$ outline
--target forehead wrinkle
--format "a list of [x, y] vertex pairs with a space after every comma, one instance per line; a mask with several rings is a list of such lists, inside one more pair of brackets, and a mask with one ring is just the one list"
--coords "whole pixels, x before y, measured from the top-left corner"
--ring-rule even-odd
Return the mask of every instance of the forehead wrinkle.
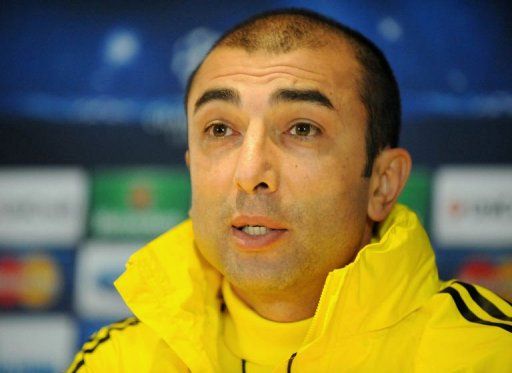
[[[291, 67], [286, 67], [282, 69], [272, 69], [268, 68], [260, 69], [253, 69], [252, 68], [253, 72], [246, 68], [240, 68], [240, 72], [234, 72], [216, 75], [213, 79], [240, 75], [258, 77], [270, 76], [279, 74], [292, 76], [296, 77], [298, 72], [309, 74], [313, 76], [320, 77], [323, 75], [317, 72], [290, 66]], [[286, 70], [294, 70], [294, 72], [288, 71]], [[265, 71], [267, 70], [276, 70], [274, 71]]]
[[[249, 76], [258, 77], [271, 76], [277, 74], [279, 74], [296, 77], [298, 73], [299, 75], [305, 74], [314, 76], [313, 80], [321, 80], [322, 74], [315, 70], [311, 70], [291, 65], [281, 63], [269, 66], [259, 67], [253, 67], [245, 65], [225, 67], [218, 68], [219, 73], [213, 75], [211, 79], [217, 79], [236, 76], [238, 75], [243, 76]], [[231, 72], [223, 72], [228, 69]], [[255, 63], [259, 63], [256, 60]]]
[[220, 85], [231, 85], [232, 83], [225, 82], [224, 79], [231, 79], [233, 83], [248, 81], [251, 81], [259, 86], [268, 84], [274, 80], [283, 79], [287, 79], [287, 83], [282, 85], [281, 89], [288, 90], [298, 89], [303, 90], [320, 90], [318, 86], [324, 86], [328, 91], [332, 90], [331, 83], [333, 83], [320, 74], [315, 74], [318, 76], [312, 77], [297, 76], [297, 74], [286, 72], [273, 72], [269, 74], [254, 75], [243, 72], [236, 72], [233, 73], [218, 75], [210, 79], [210, 83], [214, 83]]

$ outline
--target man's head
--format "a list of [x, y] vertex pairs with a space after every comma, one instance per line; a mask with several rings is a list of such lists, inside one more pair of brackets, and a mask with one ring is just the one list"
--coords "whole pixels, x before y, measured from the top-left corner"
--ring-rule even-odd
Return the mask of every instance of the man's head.
[[[367, 119], [366, 124], [366, 144], [367, 160], [363, 172], [364, 176], [370, 176], [375, 158], [381, 150], [387, 147], [398, 147], [401, 123], [401, 107], [399, 89], [392, 70], [382, 52], [368, 39], [358, 32], [333, 20], [307, 10], [299, 9], [289, 9], [269, 12], [254, 16], [225, 33], [213, 46], [209, 52], [220, 46], [225, 46], [242, 49], [250, 52], [265, 51], [271, 54], [284, 53], [301, 48], [317, 49], [328, 46], [330, 42], [341, 39], [349, 43], [360, 66], [360, 74], [358, 84], [360, 98], [366, 110]], [[189, 77], [185, 95], [185, 108], [186, 112], [190, 90], [196, 74], [201, 65]], [[267, 32], [271, 28], [273, 32]]]
[[400, 122], [398, 90], [390, 69], [381, 53], [365, 38], [353, 31], [315, 14], [295, 10], [267, 14], [252, 19], [228, 32], [217, 42], [191, 79], [187, 93], [187, 114], [189, 130], [189, 151], [187, 155], [192, 181], [192, 201], [191, 214], [198, 248], [205, 258], [226, 277], [243, 298], [256, 294], [271, 297], [318, 297], [328, 272], [348, 264], [370, 238], [374, 222], [382, 221], [388, 214], [406, 180], [410, 167], [410, 158], [405, 150], [396, 148]]

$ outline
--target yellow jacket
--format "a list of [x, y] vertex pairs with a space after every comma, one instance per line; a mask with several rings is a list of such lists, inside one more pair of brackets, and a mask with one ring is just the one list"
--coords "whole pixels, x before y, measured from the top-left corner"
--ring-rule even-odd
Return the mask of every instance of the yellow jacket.
[[[512, 372], [512, 305], [484, 288], [455, 281], [441, 282], [438, 278], [434, 255], [427, 236], [414, 213], [399, 204], [379, 228], [378, 237], [360, 251], [353, 263], [329, 273], [309, 332], [301, 348], [288, 360], [276, 367], [277, 372]], [[87, 341], [67, 372], [218, 372], [217, 341], [221, 319], [220, 274], [198, 255], [194, 246], [191, 221], [187, 221], [158, 238], [134, 254], [128, 262], [126, 271], [114, 284], [136, 317], [103, 328]]]

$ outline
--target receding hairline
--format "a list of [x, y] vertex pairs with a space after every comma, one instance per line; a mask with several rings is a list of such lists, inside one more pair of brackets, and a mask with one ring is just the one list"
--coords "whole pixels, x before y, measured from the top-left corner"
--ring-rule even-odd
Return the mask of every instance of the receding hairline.
[[249, 52], [258, 51], [264, 51], [271, 54], [277, 54], [290, 52], [297, 49], [304, 48], [316, 49], [329, 45], [334, 39], [341, 40], [344, 36], [341, 30], [330, 24], [298, 13], [279, 13], [275, 14], [270, 14], [266, 17], [260, 17], [248, 20], [237, 27], [217, 41], [214, 47], [223, 46], [241, 48]]
[[[271, 17], [287, 18], [285, 20], [263, 19], [256, 19], [255, 24], [260, 27], [252, 28], [243, 24], [218, 40], [212, 47], [204, 58], [191, 75], [186, 91], [185, 109], [187, 109], [189, 97], [196, 77], [205, 63], [212, 54], [223, 49], [228, 49], [245, 51], [249, 54], [265, 53], [271, 56], [275, 56], [294, 52], [303, 49], [316, 51], [320, 49], [329, 48], [349, 53], [355, 63], [357, 76], [355, 81], [359, 87], [363, 83], [362, 81], [365, 71], [358, 57], [358, 45], [349, 35], [334, 27], [315, 20], [311, 20], [301, 15], [291, 14], [278, 14]], [[265, 29], [261, 23], [271, 23], [275, 26], [290, 26], [296, 17], [300, 17], [307, 21], [310, 25], [314, 25], [314, 30], [308, 30], [308, 35], [298, 40], [287, 39], [287, 44], [279, 44], [272, 40], [261, 40], [270, 34], [268, 29]], [[245, 40], [239, 39], [251, 36], [250, 40], [261, 41], [256, 43], [245, 44]], [[244, 35], [244, 31], [247, 27], [251, 29], [252, 34]]]

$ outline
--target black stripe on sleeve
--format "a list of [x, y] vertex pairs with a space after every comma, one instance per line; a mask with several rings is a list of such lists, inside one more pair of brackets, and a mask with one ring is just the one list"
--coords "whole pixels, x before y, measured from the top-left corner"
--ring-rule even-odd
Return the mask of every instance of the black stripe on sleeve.
[[73, 370], [72, 369], [72, 373], [74, 373], [78, 372], [78, 371], [84, 364], [84, 362], [83, 357], [77, 364]]
[[112, 326], [108, 328], [107, 334], [103, 337], [97, 340], [97, 341], [96, 345], [91, 348], [83, 350], [83, 353], [91, 353], [101, 344], [109, 339], [111, 331], [116, 330], [123, 330], [130, 326], [135, 325], [139, 323], [139, 319], [133, 319], [133, 320], [121, 326]]
[[[97, 343], [90, 348], [86, 349], [82, 349], [81, 354], [82, 352], [82, 358], [70, 372], [75, 373], [85, 364], [84, 357], [85, 354], [94, 352], [99, 345], [110, 339], [110, 335], [111, 331], [116, 330], [123, 330], [130, 326], [135, 325], [139, 323], [139, 319], [131, 317], [133, 318], [128, 318], [112, 324], [112, 326], [108, 327], [106, 335], [103, 337], [95, 340]], [[87, 343], [92, 341], [91, 339], [98, 336], [96, 332]], [[120, 325], [119, 324], [124, 322], [124, 324]], [[131, 320], [128, 322], [126, 321]]]
[[448, 287], [443, 290], [439, 292], [444, 293], [448, 293], [453, 299], [458, 310], [463, 317], [470, 322], [502, 328], [502, 329], [512, 333], [512, 326], [507, 324], [500, 323], [483, 320], [473, 313], [464, 302], [457, 290], [451, 287]]
[[497, 319], [500, 319], [504, 321], [512, 321], [512, 317], [508, 316], [504, 313], [485, 297], [479, 293], [477, 289], [473, 285], [459, 281], [455, 281], [455, 283], [459, 284], [465, 288], [468, 292], [472, 299], [486, 312], [491, 316]]

